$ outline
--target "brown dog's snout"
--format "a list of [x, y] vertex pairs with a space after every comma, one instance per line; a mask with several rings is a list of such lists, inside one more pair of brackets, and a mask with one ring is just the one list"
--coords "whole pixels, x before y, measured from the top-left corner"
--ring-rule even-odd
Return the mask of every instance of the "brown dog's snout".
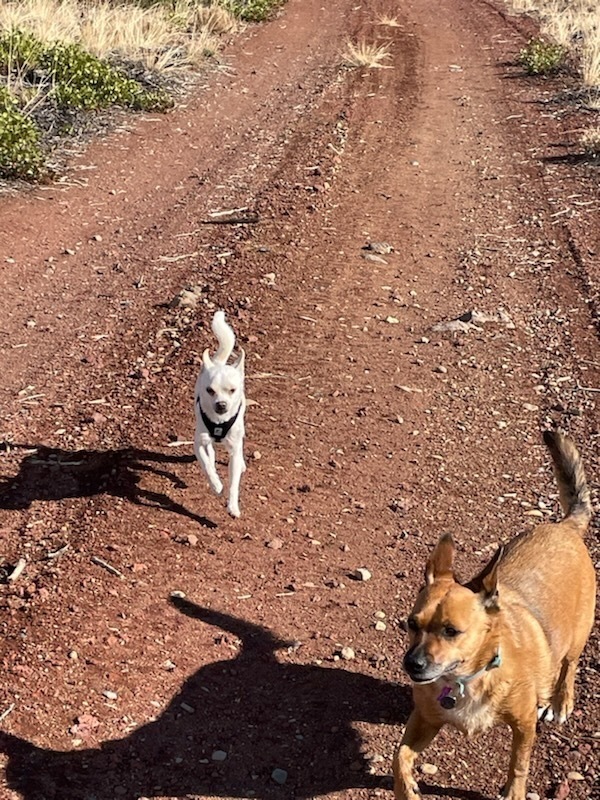
[[414, 647], [407, 652], [404, 659], [404, 667], [411, 678], [418, 679], [423, 676], [426, 671], [428, 664], [428, 659], [423, 649], [419, 647]]

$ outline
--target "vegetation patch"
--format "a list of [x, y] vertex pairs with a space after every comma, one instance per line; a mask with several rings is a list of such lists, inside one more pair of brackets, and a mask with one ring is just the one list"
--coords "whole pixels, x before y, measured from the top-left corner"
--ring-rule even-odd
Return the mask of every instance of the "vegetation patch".
[[117, 106], [140, 110], [166, 111], [174, 102], [163, 89], [149, 90], [108, 62], [85, 51], [77, 44], [54, 43], [46, 44], [28, 31], [11, 30], [0, 33], [0, 110], [0, 177], [34, 180], [39, 177], [43, 169], [42, 133], [32, 118], [33, 110], [39, 111], [42, 106], [90, 111]]
[[40, 175], [44, 161], [44, 154], [41, 147], [39, 130], [33, 121], [20, 111], [16, 97], [4, 86], [0, 86], [0, 175], [10, 178], [16, 178], [28, 180], [34, 180]]
[[151, 110], [164, 111], [173, 105], [173, 101], [165, 91], [147, 91], [138, 81], [131, 79], [104, 60], [100, 59], [81, 49], [80, 45], [56, 43], [42, 53], [38, 66], [51, 83], [50, 96], [56, 98], [59, 106], [87, 110], [93, 110], [115, 106], [121, 106], [139, 110]]
[[600, 127], [591, 127], [584, 131], [581, 137], [581, 143], [585, 152], [586, 153], [591, 156], [596, 157], [600, 156]]
[[[539, 19], [541, 33], [545, 41], [563, 49], [563, 58], [568, 55], [570, 64], [575, 65], [582, 85], [589, 88], [600, 87], [600, 28], [598, 12], [598, 3], [593, 0], [512, 0], [513, 9], [519, 13], [534, 13]], [[534, 53], [530, 63], [535, 67], [538, 60], [543, 67], [547, 57], [542, 52], [539, 57]], [[530, 74], [544, 74], [541, 72], [533, 72]]]
[[43, 173], [46, 156], [66, 137], [72, 140], [106, 127], [113, 115], [94, 113], [115, 107], [135, 110], [164, 111], [173, 105], [173, 95], [188, 90], [199, 68], [218, 53], [222, 36], [237, 32], [242, 21], [260, 22], [271, 15], [285, 0], [120, 0], [5, 0], [0, 5], [0, 178], [36, 179]]
[[244, 21], [251, 22], [261, 22], [267, 20], [283, 4], [284, 0], [223, 0], [222, 5], [238, 18]]
[[565, 51], [563, 47], [557, 44], [538, 38], [529, 41], [525, 48], [522, 49], [519, 56], [519, 62], [529, 75], [547, 75], [555, 73], [563, 64], [565, 56]]
[[383, 68], [387, 66], [384, 62], [391, 57], [388, 45], [372, 43], [362, 40], [358, 42], [348, 42], [342, 56], [344, 65], [350, 67]]

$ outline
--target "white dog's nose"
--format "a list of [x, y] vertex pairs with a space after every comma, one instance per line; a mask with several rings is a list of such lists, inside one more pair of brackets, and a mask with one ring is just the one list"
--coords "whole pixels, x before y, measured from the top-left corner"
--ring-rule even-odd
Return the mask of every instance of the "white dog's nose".
[[226, 412], [227, 410], [227, 403], [223, 401], [219, 401], [215, 403], [215, 410], [218, 414], [222, 414]]

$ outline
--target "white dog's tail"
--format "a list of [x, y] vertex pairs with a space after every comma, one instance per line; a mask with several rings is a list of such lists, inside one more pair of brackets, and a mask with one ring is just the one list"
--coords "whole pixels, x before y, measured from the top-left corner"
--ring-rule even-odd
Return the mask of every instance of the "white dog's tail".
[[233, 350], [235, 342], [235, 335], [233, 329], [226, 323], [224, 311], [220, 310], [215, 312], [212, 323], [212, 330], [219, 342], [219, 347], [213, 359], [216, 363], [226, 364]]

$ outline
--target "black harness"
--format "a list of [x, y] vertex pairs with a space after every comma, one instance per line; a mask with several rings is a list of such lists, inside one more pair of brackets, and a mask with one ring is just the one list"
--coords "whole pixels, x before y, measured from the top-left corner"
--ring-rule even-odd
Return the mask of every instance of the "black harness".
[[196, 400], [202, 420], [210, 436], [215, 442], [220, 443], [226, 436], [238, 418], [241, 408], [241, 403], [234, 416], [223, 422], [215, 422], [208, 418], [201, 406], [199, 397]]

